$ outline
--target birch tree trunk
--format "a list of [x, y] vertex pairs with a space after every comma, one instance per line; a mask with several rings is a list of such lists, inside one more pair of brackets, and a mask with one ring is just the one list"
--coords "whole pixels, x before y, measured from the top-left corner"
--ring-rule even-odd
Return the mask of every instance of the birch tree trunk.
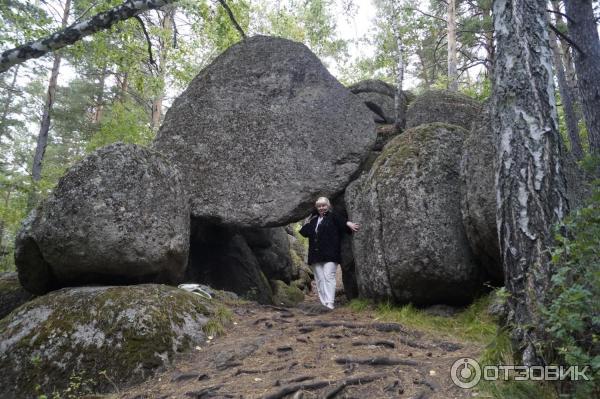
[[553, 243], [552, 226], [561, 220], [569, 208], [565, 195], [565, 183], [561, 167], [561, 143], [557, 127], [551, 54], [548, 42], [546, 0], [495, 0], [493, 12], [497, 45], [494, 69], [492, 127], [499, 141], [496, 169], [497, 223], [506, 289], [510, 292], [508, 323], [513, 327], [512, 338], [519, 350], [524, 365], [540, 364], [540, 353], [536, 345], [544, 337], [544, 328], [541, 324], [539, 306], [544, 303], [552, 272], [548, 249]]
[[600, 155], [600, 41], [593, 11], [592, 0], [569, 0], [564, 2], [566, 10], [569, 35], [581, 50], [574, 49], [574, 61], [584, 118], [588, 132], [588, 136], [591, 154]]
[[578, 129], [578, 120], [575, 111], [573, 97], [570, 89], [567, 83], [563, 65], [562, 57], [558, 46], [556, 37], [554, 33], [550, 31], [550, 44], [552, 51], [555, 70], [560, 94], [564, 112], [569, 140], [571, 144], [571, 151], [574, 157], [578, 160], [583, 158], [583, 151]]
[[456, 38], [456, 0], [448, 0], [447, 19], [447, 28], [448, 32], [447, 36], [448, 46], [448, 90], [453, 91], [458, 91], [457, 59]]
[[393, 3], [396, 5], [394, 8], [394, 17], [393, 30], [397, 46], [397, 57], [396, 80], [395, 107], [395, 126], [398, 131], [405, 127], [406, 117], [405, 113], [406, 107], [406, 102], [403, 91], [404, 65], [403, 59], [404, 53], [404, 46], [402, 38], [402, 34], [400, 30], [399, 21], [400, 16], [399, 11], [396, 7], [397, 3]]
[[[34, 207], [37, 201], [37, 185], [41, 178], [42, 164], [48, 141], [48, 137], [51, 121], [51, 115], [53, 108], [56, 92], [57, 81], [60, 69], [61, 59], [61, 55], [57, 52], [54, 56], [54, 60], [47, 91], [45, 103], [33, 161], [32, 170], [32, 178], [34, 185], [28, 199], [28, 208], [30, 209]], [[63, 28], [67, 26], [69, 14], [70, 14], [71, 0], [65, 0], [64, 9], [61, 24]]]

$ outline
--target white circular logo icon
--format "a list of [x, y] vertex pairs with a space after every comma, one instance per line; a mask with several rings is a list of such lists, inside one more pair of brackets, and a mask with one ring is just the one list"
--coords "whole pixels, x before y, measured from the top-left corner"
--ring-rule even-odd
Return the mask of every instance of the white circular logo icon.
[[471, 358], [461, 358], [454, 362], [451, 369], [451, 378], [455, 385], [465, 389], [471, 388], [478, 384], [481, 379], [482, 373], [481, 368], [477, 361]]

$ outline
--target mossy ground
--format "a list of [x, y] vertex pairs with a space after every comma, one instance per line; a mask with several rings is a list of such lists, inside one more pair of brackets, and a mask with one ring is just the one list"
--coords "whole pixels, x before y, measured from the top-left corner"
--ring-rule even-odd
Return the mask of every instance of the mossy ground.
[[[476, 358], [480, 365], [511, 365], [516, 363], [513, 359], [513, 350], [507, 332], [499, 327], [487, 311], [495, 295], [491, 293], [477, 299], [470, 305], [453, 316], [445, 317], [430, 315], [425, 310], [416, 308], [411, 305], [398, 306], [388, 302], [378, 304], [365, 300], [355, 299], [348, 304], [349, 308], [357, 312], [372, 312], [379, 321], [397, 322], [420, 331], [431, 337], [443, 337], [447, 339], [458, 339], [465, 344], [472, 343], [484, 345], [484, 349]], [[472, 390], [475, 396], [481, 398], [508, 399], [559, 399], [556, 390], [548, 383], [532, 381], [510, 381], [482, 381]]]
[[[100, 392], [142, 381], [173, 360], [174, 356], [191, 348], [198, 342], [204, 342], [203, 328], [216, 335], [231, 321], [231, 313], [225, 305], [210, 302], [198, 296], [172, 287], [157, 285], [142, 285], [133, 287], [109, 287], [102, 289], [61, 290], [36, 299], [24, 305], [11, 316], [0, 321], [0, 330], [11, 335], [11, 324], [18, 312], [24, 318], [37, 309], [52, 309], [45, 321], [37, 323], [31, 331], [24, 330], [23, 336], [0, 358], [0, 365], [14, 371], [12, 375], [6, 375], [4, 382], [18, 385], [14, 395], [25, 395], [40, 394], [53, 395], [73, 388], [73, 378], [79, 379], [81, 389]], [[192, 330], [195, 324], [199, 330]]]

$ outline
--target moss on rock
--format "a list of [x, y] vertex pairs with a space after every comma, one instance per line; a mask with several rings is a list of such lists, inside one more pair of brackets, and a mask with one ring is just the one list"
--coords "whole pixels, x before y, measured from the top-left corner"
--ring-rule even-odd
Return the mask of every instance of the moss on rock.
[[168, 286], [148, 284], [128, 287], [84, 287], [59, 290], [38, 298], [25, 304], [0, 322], [0, 369], [5, 370], [0, 376], [0, 396], [4, 398], [27, 397], [61, 391], [68, 387], [72, 374], [86, 380], [88, 388], [95, 392], [106, 392], [114, 389], [113, 383], [120, 387], [140, 382], [151, 376], [160, 368], [170, 363], [175, 355], [203, 342], [206, 338], [203, 329], [217, 309], [215, 305], [197, 295]]
[[274, 294], [273, 298], [276, 305], [288, 306], [290, 307], [295, 306], [304, 300], [304, 294], [301, 289], [294, 285], [289, 286], [282, 281], [278, 280], [272, 280], [271, 283], [273, 288]]

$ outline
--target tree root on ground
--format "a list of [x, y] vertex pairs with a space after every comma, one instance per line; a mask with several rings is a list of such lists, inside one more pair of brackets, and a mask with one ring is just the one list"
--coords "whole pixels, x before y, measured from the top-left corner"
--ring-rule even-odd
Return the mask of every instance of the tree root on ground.
[[389, 376], [385, 373], [380, 373], [376, 374], [368, 375], [346, 379], [340, 382], [334, 381], [324, 380], [307, 383], [302, 383], [286, 386], [275, 392], [264, 396], [263, 399], [280, 399], [299, 390], [314, 390], [333, 385], [337, 385], [330, 392], [326, 394], [325, 398], [334, 398], [345, 386], [356, 385], [370, 382]]
[[352, 363], [372, 365], [380, 365], [384, 366], [391, 365], [400, 365], [417, 366], [418, 362], [411, 360], [383, 357], [362, 358], [348, 357], [340, 357], [335, 359], [335, 362], [339, 364], [345, 364]]

